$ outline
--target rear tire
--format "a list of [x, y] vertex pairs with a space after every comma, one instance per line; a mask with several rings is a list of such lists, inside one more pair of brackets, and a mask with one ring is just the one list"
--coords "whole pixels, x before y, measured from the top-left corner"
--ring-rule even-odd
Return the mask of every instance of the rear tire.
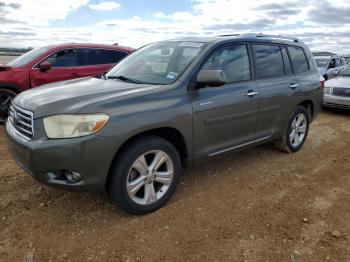
[[275, 146], [280, 150], [284, 152], [291, 153], [299, 151], [303, 146], [306, 140], [308, 134], [310, 122], [310, 114], [306, 108], [302, 106], [298, 106], [292, 115], [288, 123], [287, 128], [283, 136], [279, 139], [275, 141]]
[[174, 146], [166, 140], [156, 136], [148, 136], [137, 140], [128, 145], [112, 168], [108, 185], [108, 191], [110, 199], [126, 211], [132, 214], [140, 215], [152, 212], [160, 208], [165, 204], [175, 191], [179, 178], [182, 172], [181, 160], [178, 152]]
[[17, 94], [13, 91], [8, 89], [0, 89], [0, 125], [3, 125], [6, 121], [8, 117], [9, 106], [10, 106], [13, 99]]

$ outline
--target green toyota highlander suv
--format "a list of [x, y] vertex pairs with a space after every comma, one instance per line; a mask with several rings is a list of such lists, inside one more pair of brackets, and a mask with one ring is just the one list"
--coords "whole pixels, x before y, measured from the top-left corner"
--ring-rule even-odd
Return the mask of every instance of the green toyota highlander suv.
[[107, 73], [98, 78], [90, 77], [54, 83], [21, 93], [13, 100], [6, 125], [9, 149], [16, 162], [35, 179], [47, 185], [72, 190], [106, 192], [112, 200], [130, 213], [142, 214], [154, 211], [164, 205], [174, 192], [183, 168], [203, 158], [215, 156], [227, 152], [237, 151], [263, 143], [274, 141], [278, 148], [290, 152], [296, 152], [302, 147], [307, 137], [310, 123], [319, 112], [323, 95], [318, 70], [310, 50], [298, 39], [276, 36], [246, 34], [242, 35], [227, 35], [210, 38], [187, 38], [153, 43], [138, 50], [123, 60]]

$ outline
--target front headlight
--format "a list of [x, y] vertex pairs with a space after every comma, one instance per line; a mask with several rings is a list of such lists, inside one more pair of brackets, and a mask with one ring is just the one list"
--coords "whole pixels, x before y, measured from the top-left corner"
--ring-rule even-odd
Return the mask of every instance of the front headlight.
[[324, 90], [324, 94], [332, 94], [333, 92], [333, 88], [331, 87], [325, 87]]
[[60, 115], [50, 116], [43, 119], [44, 128], [46, 133], [49, 138], [57, 139], [58, 138], [71, 138], [89, 135], [97, 132], [101, 130], [106, 124], [109, 119], [109, 116], [104, 114], [64, 114]]

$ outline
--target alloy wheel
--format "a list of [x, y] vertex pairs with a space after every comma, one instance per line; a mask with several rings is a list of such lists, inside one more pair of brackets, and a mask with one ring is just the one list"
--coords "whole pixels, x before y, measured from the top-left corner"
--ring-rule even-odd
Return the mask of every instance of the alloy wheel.
[[127, 191], [130, 198], [136, 203], [142, 205], [149, 205], [156, 202], [162, 198], [168, 190], [173, 180], [174, 174], [174, 166], [172, 161], [168, 154], [160, 150], [153, 150], [141, 155], [135, 160], [130, 169], [127, 179]]
[[306, 135], [307, 129], [307, 121], [306, 117], [303, 113], [299, 113], [301, 114], [296, 115], [292, 122], [291, 128], [289, 136], [291, 145], [294, 147], [298, 147], [304, 140]]
[[0, 93], [0, 123], [1, 123], [5, 122], [8, 116], [8, 113], [11, 102], [15, 95], [14, 93], [10, 92], [2, 93]]

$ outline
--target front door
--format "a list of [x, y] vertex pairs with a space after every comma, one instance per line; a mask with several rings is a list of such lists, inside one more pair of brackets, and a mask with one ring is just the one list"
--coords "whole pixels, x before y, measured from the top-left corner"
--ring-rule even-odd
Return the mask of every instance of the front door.
[[257, 100], [258, 96], [256, 84], [251, 78], [251, 69], [249, 60], [248, 49], [245, 44], [233, 44], [227, 46], [221, 47], [214, 51], [207, 60], [201, 69], [222, 70], [226, 77], [226, 84], [219, 87], [201, 87], [191, 92], [191, 96], [193, 107], [194, 139], [195, 151], [196, 156], [199, 157], [210, 155], [214, 155], [237, 148], [245, 144], [249, 144], [256, 139], [256, 127], [258, 111], [258, 104]]
[[43, 62], [47, 62], [51, 64], [52, 68], [43, 72], [39, 69], [39, 65], [31, 69], [30, 75], [31, 87], [35, 87], [46, 84], [66, 80], [73, 79], [79, 77], [78, 71], [78, 64], [77, 49], [64, 49], [66, 50], [61, 50], [54, 53], [47, 58]]

